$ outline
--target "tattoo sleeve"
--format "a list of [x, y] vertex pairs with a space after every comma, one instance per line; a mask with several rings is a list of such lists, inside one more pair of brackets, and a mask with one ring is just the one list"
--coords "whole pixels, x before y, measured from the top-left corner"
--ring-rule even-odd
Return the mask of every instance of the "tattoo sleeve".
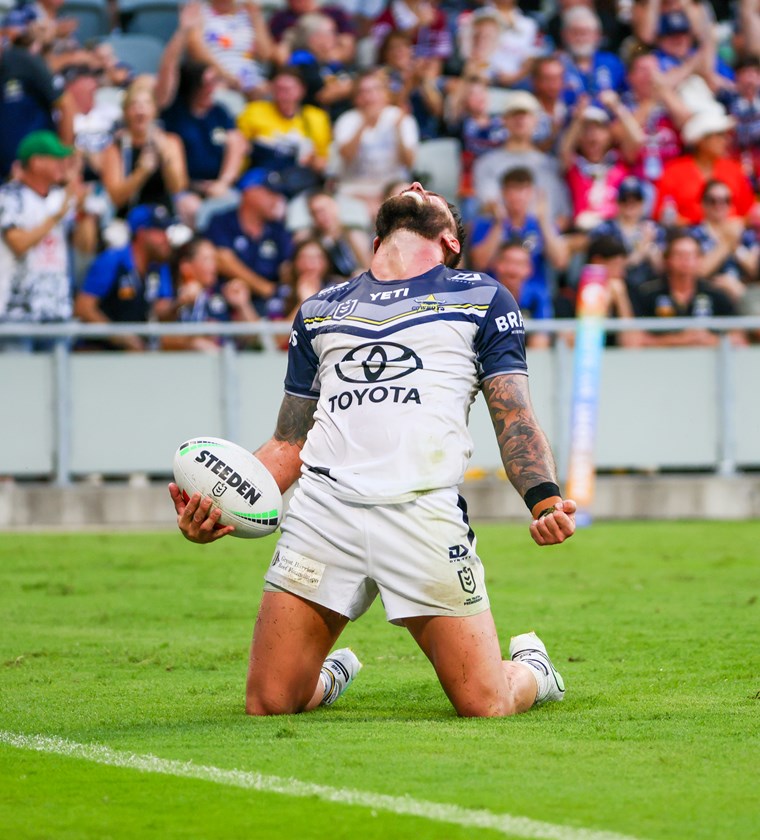
[[286, 394], [283, 399], [280, 409], [274, 435], [275, 440], [288, 443], [302, 448], [305, 442], [307, 434], [314, 422], [314, 414], [317, 404], [316, 400], [297, 397]]
[[507, 375], [494, 376], [483, 383], [483, 392], [489, 409], [507, 476], [522, 498], [528, 489], [543, 482], [556, 482], [556, 468], [548, 442], [535, 417], [530, 399], [527, 375]]

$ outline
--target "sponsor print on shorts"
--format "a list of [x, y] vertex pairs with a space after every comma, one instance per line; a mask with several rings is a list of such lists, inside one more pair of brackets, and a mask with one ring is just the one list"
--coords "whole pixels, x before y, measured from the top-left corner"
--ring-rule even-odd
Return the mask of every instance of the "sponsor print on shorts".
[[460, 584], [464, 592], [471, 594], [475, 592], [476, 588], [476, 583], [472, 568], [467, 566], [465, 566], [457, 572], [460, 582]]
[[471, 547], [463, 544], [458, 544], [453, 546], [448, 546], [449, 563], [455, 563], [460, 564], [457, 570], [457, 575], [460, 587], [467, 596], [463, 602], [463, 606], [468, 606], [478, 603], [482, 600], [482, 595], [476, 593], [478, 587], [477, 580], [473, 567], [469, 565], [465, 565], [465, 561], [471, 560]]
[[280, 576], [304, 590], [313, 591], [318, 588], [326, 568], [325, 564], [307, 557], [285, 547], [278, 547], [270, 564], [270, 572]]

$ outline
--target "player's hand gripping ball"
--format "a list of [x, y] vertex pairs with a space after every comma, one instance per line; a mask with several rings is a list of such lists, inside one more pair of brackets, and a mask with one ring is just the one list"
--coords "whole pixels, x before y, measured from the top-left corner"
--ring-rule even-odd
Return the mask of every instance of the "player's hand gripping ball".
[[235, 529], [231, 536], [246, 538], [259, 538], [273, 533], [279, 525], [282, 517], [282, 496], [273, 476], [255, 456], [241, 446], [226, 440], [212, 437], [202, 437], [185, 441], [175, 452], [173, 467], [175, 480], [186, 502], [195, 493], [211, 498], [214, 506], [222, 511], [219, 522], [223, 525], [233, 525]]

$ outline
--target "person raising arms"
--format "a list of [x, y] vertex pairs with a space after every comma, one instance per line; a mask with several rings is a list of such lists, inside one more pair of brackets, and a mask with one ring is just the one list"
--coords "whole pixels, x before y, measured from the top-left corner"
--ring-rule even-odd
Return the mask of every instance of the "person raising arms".
[[[429, 659], [456, 712], [462, 716], [507, 716], [564, 696], [564, 686], [541, 641], [533, 632], [512, 637], [509, 661], [502, 658], [476, 542], [458, 489], [473, 448], [466, 417], [479, 389], [488, 404], [507, 474], [533, 515], [529, 533], [539, 546], [561, 543], [574, 534], [576, 503], [561, 496], [550, 448], [532, 410], [528, 386], [522, 318], [510, 292], [487, 275], [457, 270], [465, 236], [457, 209], [416, 182], [380, 205], [371, 268], [348, 282], [322, 291], [301, 304], [291, 334], [284, 396], [274, 434], [256, 453], [283, 491], [298, 481], [269, 570], [253, 637], [247, 683], [246, 710], [251, 715], [291, 714], [330, 704], [344, 692], [362, 665], [350, 648], [330, 652], [348, 622], [361, 616], [380, 593], [388, 620], [407, 629]], [[233, 528], [219, 526], [219, 511], [197, 493], [185, 502], [176, 484], [169, 485], [181, 532], [192, 541], [206, 544], [230, 534]]]

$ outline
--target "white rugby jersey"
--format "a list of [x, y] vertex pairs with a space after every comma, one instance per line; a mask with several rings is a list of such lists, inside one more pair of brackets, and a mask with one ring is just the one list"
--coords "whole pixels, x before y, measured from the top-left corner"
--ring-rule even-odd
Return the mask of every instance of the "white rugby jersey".
[[408, 501], [421, 492], [460, 484], [474, 447], [467, 426], [470, 408], [484, 379], [500, 374], [527, 374], [524, 325], [518, 306], [506, 288], [485, 274], [446, 268], [441, 265], [419, 276], [401, 281], [377, 281], [369, 271], [343, 284], [328, 288], [304, 302], [295, 319], [291, 334], [285, 390], [288, 394], [318, 400], [314, 423], [302, 451], [303, 474], [321, 482], [325, 489], [347, 500], [382, 503]]
[[[71, 285], [67, 239], [67, 232], [74, 218], [74, 212], [70, 211], [64, 219], [52, 227], [42, 240], [27, 250], [23, 256], [16, 258], [5, 240], [4, 234], [0, 236], [0, 316], [12, 321], [36, 322], [66, 320], [72, 317]], [[65, 196], [64, 188], [54, 186], [45, 197], [19, 181], [11, 181], [0, 187], [0, 235], [12, 228], [32, 229], [61, 209]]]

